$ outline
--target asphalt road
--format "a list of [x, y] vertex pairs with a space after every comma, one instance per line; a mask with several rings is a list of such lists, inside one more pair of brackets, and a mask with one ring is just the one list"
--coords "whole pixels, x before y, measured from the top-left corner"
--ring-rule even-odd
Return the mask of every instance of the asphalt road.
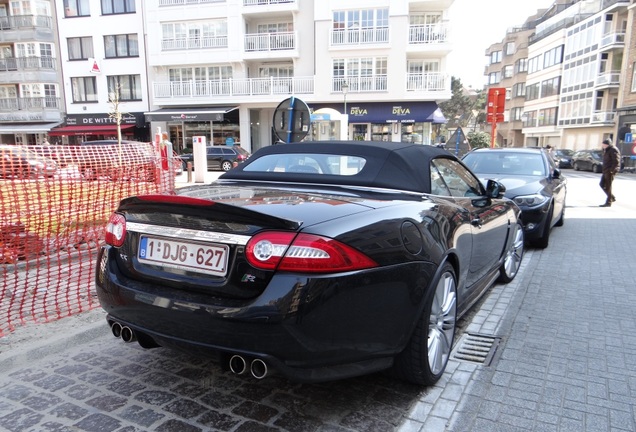
[[[590, 232], [589, 224], [598, 219], [618, 221], [631, 231], [636, 231], [636, 203], [633, 199], [636, 174], [620, 174], [615, 183], [616, 205], [609, 209], [598, 208], [605, 198], [598, 186], [599, 175], [565, 170], [569, 180], [565, 226], [553, 229], [550, 246], [545, 250], [528, 249], [520, 273], [510, 285], [495, 285], [460, 324], [459, 334], [488, 334], [501, 336], [504, 341], [494, 356], [497, 361], [491, 365], [452, 358], [444, 378], [434, 387], [424, 388], [397, 381], [380, 374], [322, 384], [296, 384], [275, 375], [259, 381], [247, 376], [232, 375], [210, 360], [164, 349], [145, 350], [134, 344], [126, 344], [112, 336], [99, 309], [50, 324], [29, 325], [0, 340], [0, 431], [68, 431], [123, 432], [146, 431], [204, 431], [213, 430], [237, 432], [300, 431], [344, 432], [361, 431], [409, 431], [574, 430], [633, 430], [636, 384], [624, 398], [632, 405], [631, 419], [618, 416], [624, 411], [608, 414], [604, 424], [602, 415], [596, 427], [568, 428], [563, 416], [577, 417], [563, 407], [551, 420], [538, 421], [538, 404], [530, 422], [518, 415], [506, 414], [506, 398], [499, 397], [496, 421], [487, 422], [490, 411], [470, 412], [476, 388], [492, 387], [505, 377], [498, 370], [516, 347], [514, 324], [527, 304], [529, 291], [538, 277], [551, 277], [544, 270], [554, 263], [569, 275], [576, 274], [577, 267], [595, 263], [608, 241], [620, 250], [634, 250], [628, 245], [621, 245], [622, 238], [599, 240], [599, 248], [578, 248], [572, 236], [604, 235]], [[613, 278], [615, 284], [628, 284], [634, 281], [633, 273]], [[560, 289], [576, 292], [578, 281], [564, 282]], [[508, 377], [506, 391], [512, 394], [516, 381]], [[578, 356], [594, 355], [592, 347], [578, 351]], [[635, 329], [623, 318], [625, 333]], [[636, 381], [632, 372], [625, 385], [633, 385]], [[495, 376], [485, 385], [483, 375]], [[628, 297], [629, 304], [636, 304], [636, 299]], [[188, 184], [177, 179], [177, 185]], [[554, 336], [547, 328], [547, 337]], [[581, 408], [583, 417], [589, 414]]]

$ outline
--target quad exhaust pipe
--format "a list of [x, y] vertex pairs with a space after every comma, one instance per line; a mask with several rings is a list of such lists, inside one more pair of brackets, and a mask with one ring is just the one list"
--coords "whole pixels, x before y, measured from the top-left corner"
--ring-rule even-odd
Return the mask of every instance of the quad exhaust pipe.
[[[249, 371], [253, 377], [259, 380], [265, 378], [268, 374], [268, 368], [266, 362], [258, 358], [256, 358], [249, 361]], [[248, 360], [240, 355], [233, 355], [229, 361], [229, 367], [231, 372], [238, 375], [245, 374], [248, 370]]]

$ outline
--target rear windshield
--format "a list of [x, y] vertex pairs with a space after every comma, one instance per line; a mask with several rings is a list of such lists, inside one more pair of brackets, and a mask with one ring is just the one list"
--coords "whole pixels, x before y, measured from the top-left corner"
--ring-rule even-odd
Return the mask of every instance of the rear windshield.
[[321, 174], [348, 176], [355, 175], [360, 172], [366, 163], [366, 159], [355, 156], [324, 154], [271, 154], [259, 158], [243, 168], [244, 172], [277, 172]]

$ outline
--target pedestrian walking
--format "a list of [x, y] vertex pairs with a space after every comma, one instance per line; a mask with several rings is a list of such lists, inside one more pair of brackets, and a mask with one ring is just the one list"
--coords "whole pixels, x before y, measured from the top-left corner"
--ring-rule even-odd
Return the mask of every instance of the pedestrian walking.
[[601, 179], [599, 185], [605, 193], [607, 197], [605, 203], [599, 206], [602, 207], [611, 207], [612, 202], [616, 201], [615, 197], [612, 193], [612, 185], [615, 175], [619, 172], [620, 166], [620, 151], [612, 144], [612, 140], [608, 138], [602, 141], [603, 153], [603, 163]]

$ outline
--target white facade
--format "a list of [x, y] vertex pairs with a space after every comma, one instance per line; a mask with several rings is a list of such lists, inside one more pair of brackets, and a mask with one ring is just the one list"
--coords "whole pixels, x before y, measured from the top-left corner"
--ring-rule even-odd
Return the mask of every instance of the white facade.
[[[422, 112], [451, 97], [450, 76], [446, 71], [446, 57], [451, 49], [449, 34], [448, 9], [454, 0], [425, 1], [393, 0], [350, 0], [346, 2], [329, 0], [242, 0], [210, 1], [159, 0], [144, 2], [151, 111], [147, 117], [152, 123], [151, 131], [158, 127], [169, 132], [175, 148], [189, 147], [192, 136], [198, 133], [208, 135], [208, 142], [221, 145], [228, 139], [240, 141], [250, 152], [272, 143], [272, 118], [277, 105], [291, 96], [299, 97], [313, 109], [334, 109], [342, 114], [346, 103], [349, 125], [347, 136], [358, 139], [411, 140], [425, 144], [430, 143], [434, 134], [433, 117], [441, 121], [438, 113]], [[318, 139], [320, 127], [311, 133]], [[331, 138], [329, 127], [324, 138]]]

